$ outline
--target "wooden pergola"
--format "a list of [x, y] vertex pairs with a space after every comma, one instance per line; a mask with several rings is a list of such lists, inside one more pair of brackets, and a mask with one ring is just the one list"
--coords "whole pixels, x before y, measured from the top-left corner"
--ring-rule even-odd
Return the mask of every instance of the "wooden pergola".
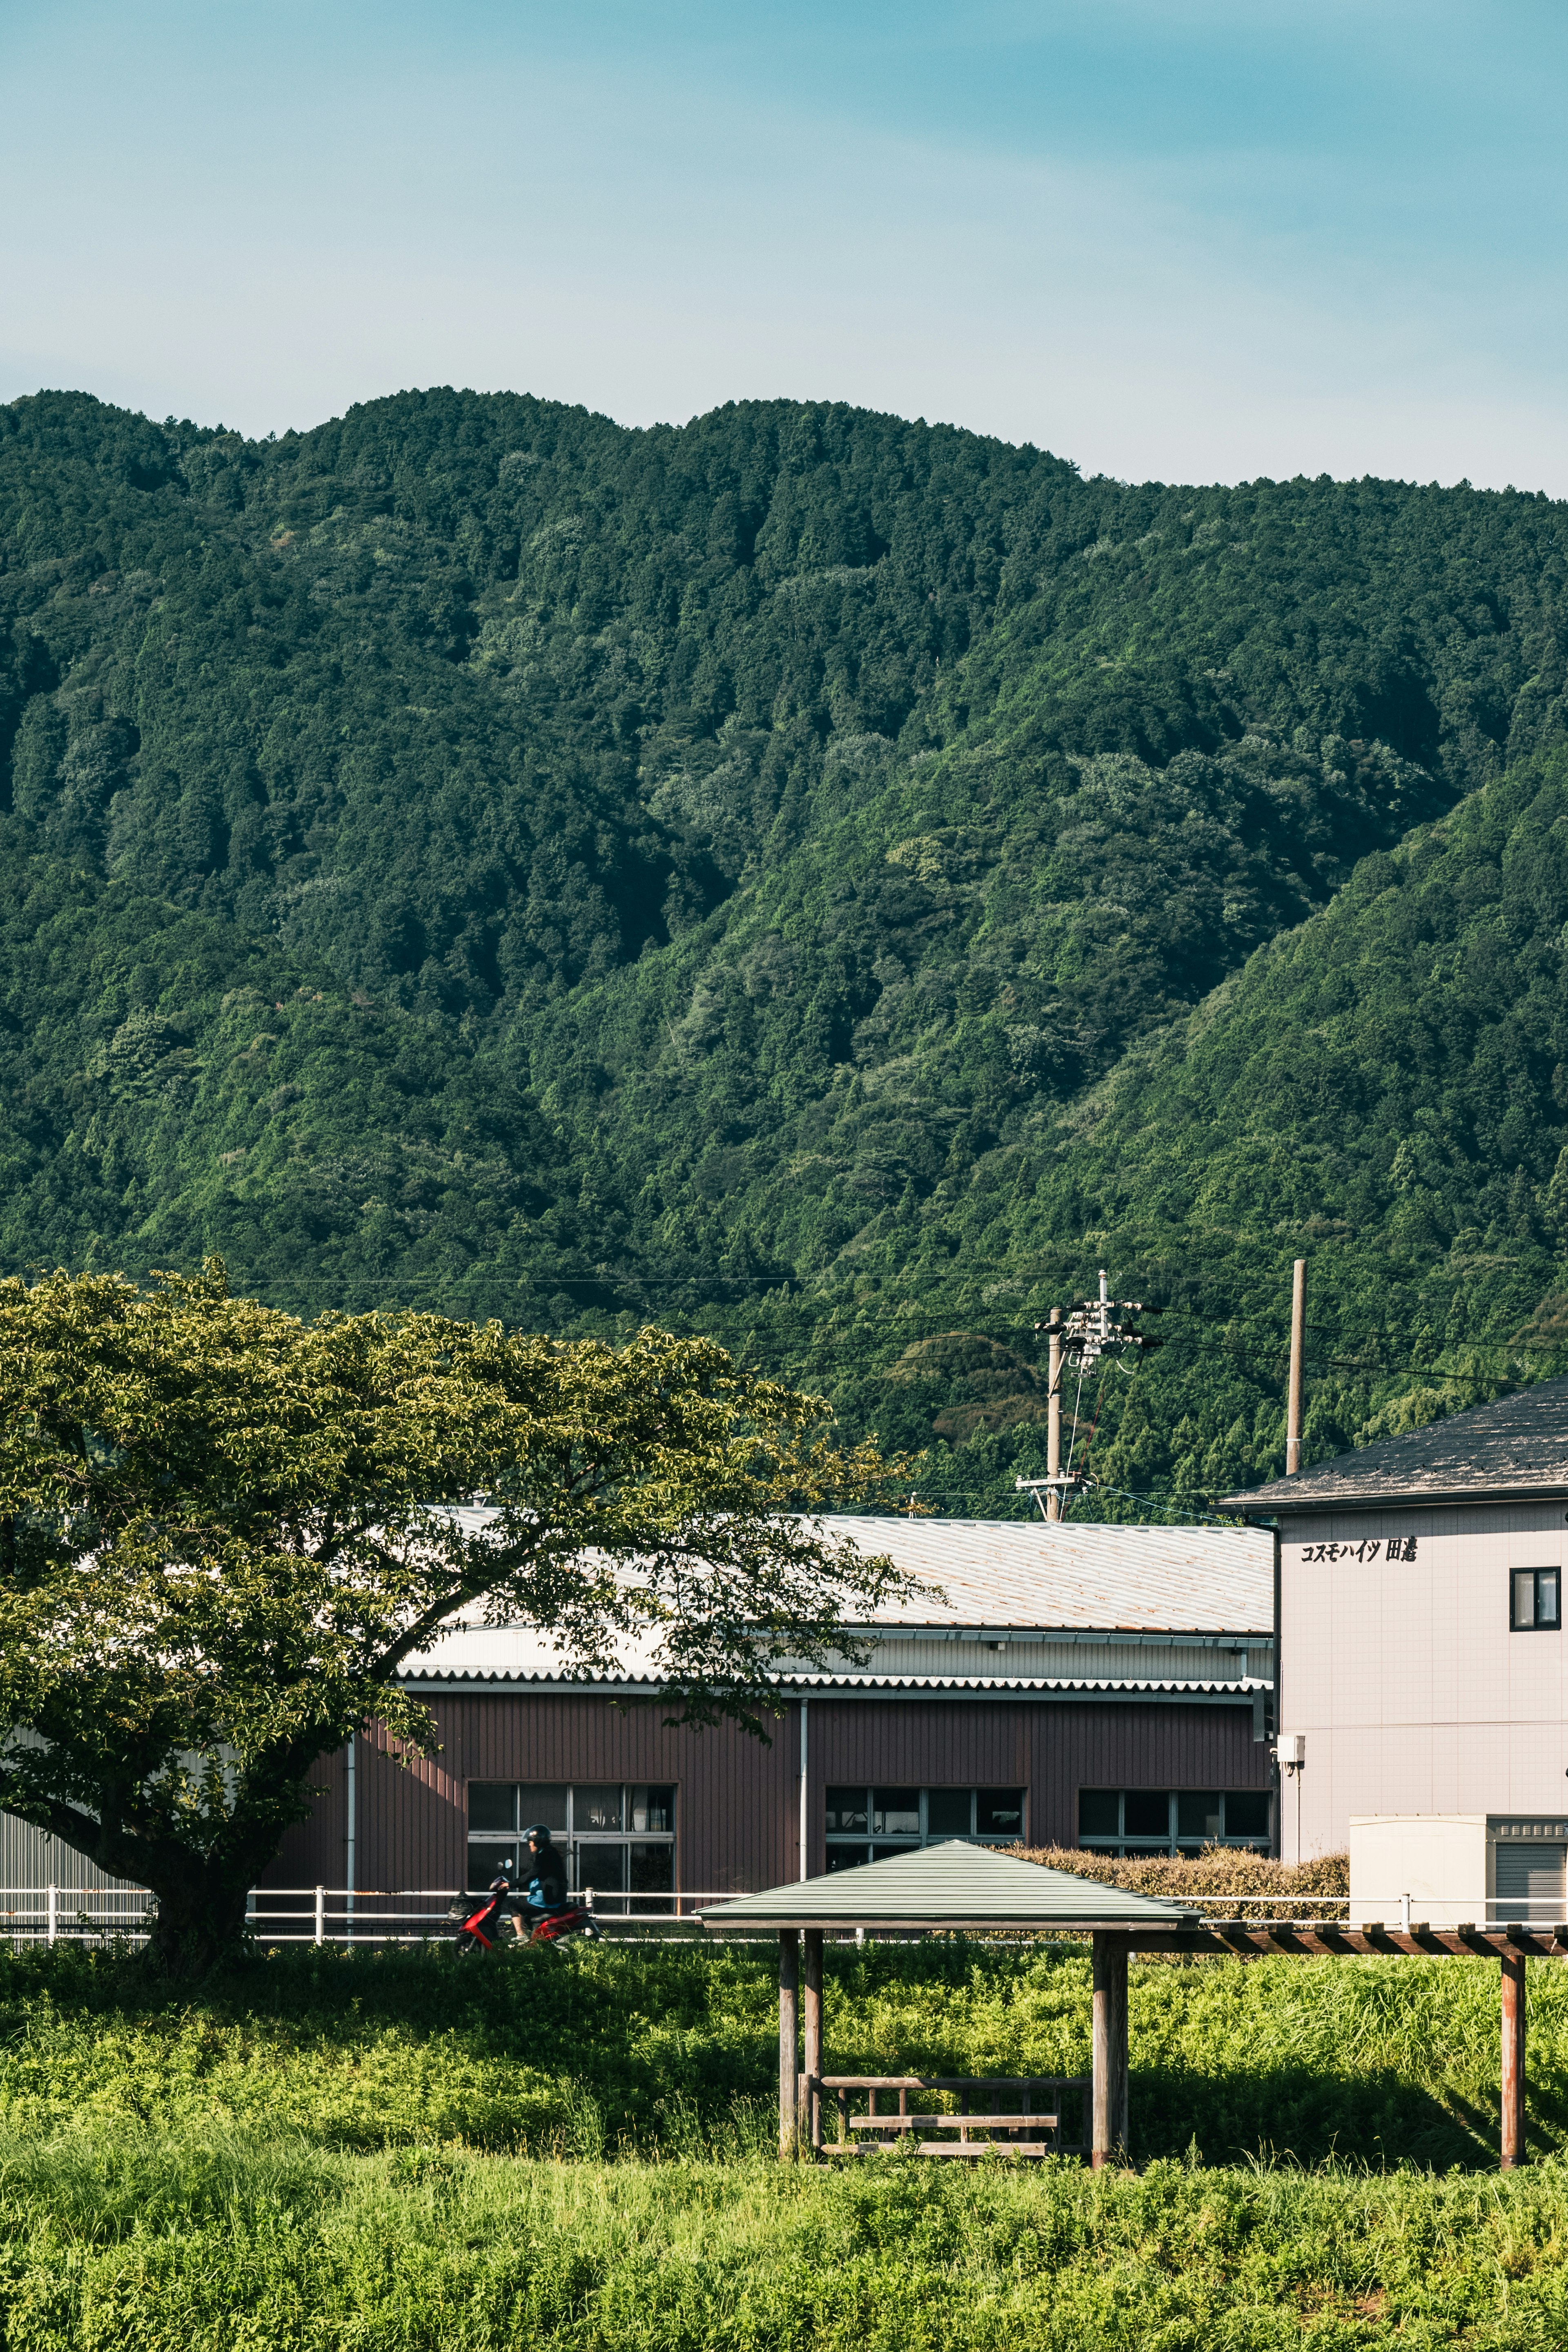
[[821, 2078], [823, 1937], [862, 1930], [1086, 1935], [1092, 1948], [1092, 2164], [1097, 2168], [1129, 2160], [1127, 1961], [1134, 1951], [1172, 1954], [1494, 1958], [1501, 1971], [1501, 2168], [1514, 2168], [1525, 2155], [1525, 1960], [1529, 1956], [1568, 1958], [1568, 1923], [1552, 1927], [1340, 1926], [1329, 1923], [1249, 1925], [1208, 1922], [1189, 1904], [1160, 1902], [956, 1840], [735, 1899], [699, 1914], [705, 1929], [778, 1932], [779, 1946], [779, 2153], [786, 2158], [800, 2153], [804, 2134], [800, 2084]]

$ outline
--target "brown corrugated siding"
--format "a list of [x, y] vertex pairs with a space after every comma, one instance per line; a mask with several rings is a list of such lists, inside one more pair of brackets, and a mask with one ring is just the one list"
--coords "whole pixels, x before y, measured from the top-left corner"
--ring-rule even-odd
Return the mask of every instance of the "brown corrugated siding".
[[[697, 1733], [664, 1727], [657, 1706], [622, 1706], [593, 1696], [487, 1694], [432, 1698], [440, 1752], [400, 1767], [377, 1731], [360, 1742], [357, 1772], [357, 1883], [361, 1888], [455, 1888], [463, 1882], [467, 1780], [674, 1782], [677, 1788], [677, 1874], [683, 1891], [723, 1894], [763, 1887], [798, 1876], [800, 1707], [770, 1725], [770, 1746], [729, 1727]], [[828, 1784], [1023, 1786], [1029, 1792], [1028, 1834], [1033, 1843], [1074, 1844], [1080, 1787], [1253, 1789], [1269, 1786], [1268, 1748], [1253, 1741], [1251, 1705], [812, 1698], [809, 1706], [809, 1872], [824, 1869], [823, 1791]], [[321, 1761], [314, 1777], [324, 1791], [309, 1821], [289, 1834], [267, 1881], [274, 1885], [344, 1885], [346, 1828], [345, 1759], [340, 1752]]]
[[1252, 1706], [1163, 1705], [1122, 1706], [1076, 1702], [1034, 1708], [1029, 1835], [1038, 1844], [1077, 1844], [1077, 1793], [1081, 1788], [1254, 1790], [1270, 1786], [1269, 1747], [1252, 1738]]

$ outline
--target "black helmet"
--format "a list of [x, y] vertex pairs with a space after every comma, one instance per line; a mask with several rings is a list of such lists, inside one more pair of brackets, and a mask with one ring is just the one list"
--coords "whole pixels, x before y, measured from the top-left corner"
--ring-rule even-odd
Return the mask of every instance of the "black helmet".
[[551, 1843], [551, 1832], [548, 1824], [537, 1823], [527, 1827], [522, 1832], [523, 1839], [542, 1847], [549, 1846]]

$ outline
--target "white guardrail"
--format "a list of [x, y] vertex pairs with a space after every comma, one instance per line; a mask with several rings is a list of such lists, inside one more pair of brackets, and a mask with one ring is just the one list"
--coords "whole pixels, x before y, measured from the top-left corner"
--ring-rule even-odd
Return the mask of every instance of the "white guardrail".
[[[254, 1889], [246, 1917], [257, 1941], [267, 1944], [303, 1943], [413, 1944], [452, 1937], [456, 1928], [455, 1906], [465, 1903], [467, 1916], [485, 1906], [483, 1891], [347, 1889]], [[568, 1900], [590, 1910], [599, 1927], [695, 1925], [695, 1914], [705, 1906], [732, 1899], [731, 1893], [691, 1891], [642, 1895], [587, 1888], [570, 1891]], [[409, 1902], [440, 1906], [434, 1909], [405, 1910], [386, 1907]], [[520, 1898], [514, 1898], [513, 1916], [520, 1916]]]
[[[256, 1941], [268, 1945], [413, 1944], [451, 1938], [455, 1930], [454, 1907], [461, 1899], [481, 1908], [483, 1895], [461, 1895], [450, 1890], [314, 1887], [253, 1889], [246, 1921]], [[1301, 1896], [1294, 1906], [1274, 1895], [1241, 1895], [1195, 1901], [1202, 1924], [1309, 1927], [1315, 1925], [1373, 1923], [1408, 1930], [1412, 1925], [1452, 1924], [1461, 1912], [1473, 1912], [1475, 1927], [1561, 1924], [1565, 1907], [1562, 1898], [1508, 1898], [1488, 1904], [1402, 1893], [1395, 1896], [1354, 1898], [1342, 1895]], [[138, 1888], [82, 1889], [54, 1885], [0, 1889], [0, 1937], [14, 1944], [144, 1942], [149, 1930], [151, 1896]], [[591, 1910], [601, 1927], [692, 1927], [701, 1909], [736, 1898], [737, 1890], [637, 1894], [585, 1888], [570, 1897]], [[864, 1930], [846, 1932], [863, 1941]], [[414, 1904], [418, 1910], [388, 1907]]]
[[1202, 1896], [1189, 1897], [1203, 1912], [1205, 1924], [1309, 1927], [1317, 1923], [1396, 1927], [1405, 1933], [1416, 1927], [1465, 1925], [1490, 1929], [1507, 1925], [1557, 1926], [1568, 1919], [1568, 1907], [1562, 1895], [1544, 1897], [1507, 1896], [1479, 1902], [1472, 1895], [1447, 1896], [1403, 1892], [1381, 1895], [1301, 1895], [1293, 1908], [1274, 1895], [1210, 1897], [1207, 1908]]
[[[253, 1888], [247, 1903], [246, 1924], [257, 1940], [267, 1944], [411, 1943], [450, 1938], [456, 1930], [453, 1906], [466, 1901], [469, 1915], [484, 1906], [484, 1894], [442, 1889], [317, 1888]], [[152, 1898], [140, 1888], [86, 1889], [52, 1885], [0, 1889], [0, 1937], [20, 1943], [146, 1941]], [[575, 1890], [569, 1898], [591, 1911], [600, 1927], [694, 1925], [699, 1909], [734, 1898], [735, 1890], [641, 1894]], [[418, 1910], [389, 1907], [418, 1904]]]

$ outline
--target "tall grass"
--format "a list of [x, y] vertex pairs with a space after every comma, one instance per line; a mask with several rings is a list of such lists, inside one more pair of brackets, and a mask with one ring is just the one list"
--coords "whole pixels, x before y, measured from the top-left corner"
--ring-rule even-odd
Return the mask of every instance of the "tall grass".
[[877, 2158], [843, 2176], [755, 2159], [564, 2164], [427, 2146], [356, 2158], [290, 2140], [258, 2144], [242, 2136], [98, 2132], [80, 2125], [41, 2144], [0, 2140], [0, 2337], [9, 2352], [466, 2352], [538, 2343], [612, 2352], [1089, 2352], [1135, 2346], [1172, 2352], [1340, 2352], [1340, 2347], [1465, 2346], [1497, 2352], [1543, 2352], [1568, 2340], [1568, 2177], [1556, 2164], [1503, 2181], [1415, 2174], [1191, 2168], [1167, 2160], [1137, 2175], [1092, 2177], [1064, 2163], [1025, 2173], [991, 2161], [962, 2172], [909, 2158]]
[[[1092, 2177], [1072, 2165], [943, 2167], [904, 2153], [835, 2172], [775, 2161], [776, 1977], [766, 1949], [618, 1946], [516, 1955], [471, 1969], [443, 1955], [298, 1953], [246, 1964], [193, 1992], [174, 1992], [131, 1959], [68, 1951], [0, 1956], [0, 2352], [471, 2352], [538, 2344], [591, 2352], [1286, 2352], [1465, 2345], [1478, 2352], [1551, 2352], [1568, 2342], [1568, 2161], [1552, 2155], [1508, 2180], [1479, 2168], [1495, 2162], [1498, 1976], [1485, 1961], [1231, 1960], [1134, 1965], [1130, 1985], [1135, 2174]], [[1006, 1948], [951, 1938], [829, 1953], [829, 2063], [842, 2071], [1079, 2072], [1088, 2067], [1089, 1965], [1082, 1948]], [[1568, 1979], [1531, 1963], [1531, 2134], [1537, 2153], [1568, 2141]]]
[[[620, 1946], [558, 1951], [524, 1948], [476, 1968], [443, 1955], [303, 1953], [256, 1960], [191, 1993], [172, 1991], [137, 1962], [72, 1952], [0, 1955], [0, 2126], [45, 2136], [82, 2120], [181, 2130], [195, 2126], [290, 2134], [322, 2148], [369, 2151], [437, 2142], [517, 2154], [643, 2155], [738, 2151], [767, 2138], [776, 2081], [776, 1975], [767, 1948]], [[1498, 1969], [1484, 1959], [1300, 1959], [1135, 1964], [1131, 1972], [1132, 2135], [1139, 2160], [1197, 2152], [1210, 2164], [1288, 2158], [1310, 2165], [1350, 2154], [1373, 2164], [1478, 2165], [1495, 2160], [1498, 2106]], [[1089, 1960], [1082, 1947], [995, 1948], [952, 1939], [829, 1951], [825, 2041], [831, 2071], [1080, 2074], [1090, 2067]], [[1537, 2150], [1568, 2144], [1568, 1977], [1543, 1960], [1530, 1964], [1530, 2126]]]

